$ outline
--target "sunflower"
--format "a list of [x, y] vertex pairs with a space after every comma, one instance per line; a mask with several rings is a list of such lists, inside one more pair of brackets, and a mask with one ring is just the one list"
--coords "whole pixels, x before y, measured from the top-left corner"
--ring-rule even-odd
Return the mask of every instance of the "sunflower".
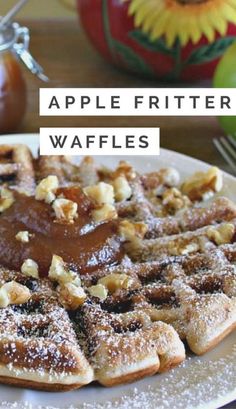
[[[149, 35], [150, 39], [154, 41], [163, 36], [166, 38], [166, 42], [169, 47], [173, 46], [178, 38], [183, 47], [191, 40], [195, 45], [203, 35], [207, 38], [209, 42], [214, 42], [217, 32], [223, 36], [227, 33], [228, 23], [232, 23], [236, 24], [236, 0], [130, 0], [129, 9], [129, 14], [134, 16], [135, 24], [136, 27], [141, 27], [142, 31]], [[126, 2], [129, 0], [120, 0]]]

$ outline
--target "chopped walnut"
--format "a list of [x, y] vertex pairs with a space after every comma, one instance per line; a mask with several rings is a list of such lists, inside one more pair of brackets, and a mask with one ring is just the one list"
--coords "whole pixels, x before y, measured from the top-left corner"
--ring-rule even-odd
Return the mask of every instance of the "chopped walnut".
[[28, 231], [20, 231], [16, 234], [15, 238], [17, 238], [15, 239], [23, 243], [29, 243], [30, 237], [30, 235]]
[[119, 229], [119, 233], [122, 238], [127, 241], [132, 241], [137, 239], [143, 239], [147, 233], [148, 227], [145, 223], [141, 222], [132, 222], [128, 220], [124, 220], [120, 222]]
[[29, 301], [31, 295], [30, 291], [27, 287], [20, 284], [14, 281], [10, 281], [12, 282], [5, 283], [0, 289], [0, 308], [5, 308], [10, 305], [14, 305], [23, 304]]
[[92, 217], [94, 221], [99, 223], [100, 222], [114, 219], [118, 217], [116, 209], [113, 205], [109, 204], [108, 204], [101, 205], [103, 206], [92, 211]]
[[176, 169], [172, 168], [164, 168], [154, 172], [144, 174], [141, 178], [143, 185], [146, 190], [151, 190], [156, 191], [157, 194], [164, 186], [172, 187], [178, 185], [180, 177], [178, 172]]
[[56, 215], [56, 219], [69, 223], [74, 223], [74, 219], [78, 218], [78, 204], [70, 200], [63, 198], [59, 198], [54, 201], [52, 206]]
[[50, 279], [57, 282], [61, 284], [72, 283], [77, 286], [81, 286], [81, 282], [80, 278], [77, 273], [73, 271], [68, 268], [66, 263], [64, 262], [62, 258], [54, 254], [52, 260], [48, 275]]
[[163, 180], [162, 183], [165, 185], [172, 187], [178, 185], [180, 180], [180, 176], [178, 171], [174, 168], [164, 168], [166, 169], [161, 169], [160, 172], [161, 175]]
[[1, 287], [0, 290], [0, 309], [6, 308], [11, 304], [10, 301], [7, 291], [3, 288], [5, 287]]
[[118, 202], [126, 200], [130, 198], [132, 194], [132, 190], [127, 180], [124, 176], [119, 176], [114, 180], [113, 185], [115, 193], [115, 200]]
[[168, 245], [168, 251], [171, 255], [175, 256], [182, 255], [187, 255], [193, 253], [199, 252], [201, 249], [201, 245], [200, 241], [202, 241], [197, 236], [197, 238], [193, 240], [183, 239], [171, 241]]
[[186, 245], [186, 246], [181, 249], [180, 248], [179, 254], [183, 255], [187, 255], [199, 251], [200, 248], [198, 243], [194, 242], [192, 243], [190, 243]]
[[108, 289], [109, 293], [113, 294], [116, 290], [127, 289], [131, 287], [131, 286], [134, 282], [133, 278], [125, 274], [121, 274], [113, 273], [99, 279], [98, 284], [101, 284]]
[[[231, 298], [236, 297], [236, 275], [235, 273], [232, 278], [232, 276], [225, 276], [223, 281], [222, 284], [223, 284], [222, 289], [223, 293], [227, 294], [227, 296]], [[234, 272], [236, 273], [236, 268], [234, 265]]]
[[87, 297], [82, 287], [78, 287], [73, 283], [66, 283], [58, 287], [59, 299], [61, 303], [66, 309], [71, 310], [75, 310], [81, 306], [85, 301]]
[[22, 265], [21, 267], [21, 271], [24, 275], [38, 279], [39, 277], [39, 269], [38, 265], [34, 260], [30, 259], [26, 259]]
[[233, 224], [229, 223], [225, 223], [217, 227], [211, 227], [207, 230], [207, 234], [208, 238], [214, 242], [218, 245], [227, 244], [231, 243], [233, 237], [235, 233], [235, 228]]
[[207, 200], [214, 195], [214, 193], [218, 192], [222, 189], [223, 185], [223, 179], [222, 172], [216, 167], [212, 167], [206, 172], [198, 172], [193, 175], [184, 182], [181, 187], [182, 193], [186, 195], [193, 201]]
[[125, 161], [120, 161], [120, 162], [116, 170], [113, 172], [112, 177], [115, 179], [120, 176], [126, 177], [125, 178], [129, 181], [135, 179], [137, 175], [136, 172], [131, 164]]
[[8, 209], [14, 202], [14, 196], [12, 192], [8, 189], [4, 187], [0, 188], [0, 212], [2, 212]]
[[84, 189], [85, 194], [96, 202], [98, 205], [109, 204], [111, 205], [114, 204], [114, 189], [112, 185], [107, 183], [101, 182], [97, 183], [99, 184], [93, 186], [89, 186], [85, 188]]
[[91, 296], [99, 298], [100, 300], [104, 300], [106, 299], [108, 295], [108, 291], [106, 287], [102, 284], [98, 284], [93, 286], [92, 286], [88, 288], [88, 291]]
[[169, 213], [173, 214], [182, 209], [184, 209], [188, 208], [191, 204], [191, 202], [189, 198], [181, 193], [177, 188], [173, 187], [165, 190], [162, 195], [162, 201], [163, 205], [167, 211]]
[[41, 181], [36, 188], [36, 192], [35, 196], [36, 200], [43, 201], [44, 201], [49, 204], [53, 202], [54, 201], [56, 197], [55, 193], [59, 186], [59, 182], [57, 176], [51, 175], [41, 180]]

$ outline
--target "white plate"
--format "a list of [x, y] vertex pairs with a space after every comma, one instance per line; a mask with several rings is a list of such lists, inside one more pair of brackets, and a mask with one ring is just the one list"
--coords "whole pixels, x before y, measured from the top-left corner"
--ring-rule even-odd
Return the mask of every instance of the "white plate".
[[[174, 409], [215, 409], [236, 399], [236, 345], [235, 332], [228, 337], [215, 349], [201, 358], [193, 356], [187, 359], [184, 364], [168, 373], [147, 378], [134, 384], [108, 389], [98, 386], [89, 386], [77, 391], [66, 393], [47, 393], [22, 390], [11, 387], [0, 386], [0, 408], [34, 408], [41, 407], [91, 409], [140, 409], [163, 409], [167, 408]], [[141, 171], [147, 171], [166, 166], [175, 166], [183, 177], [197, 170], [205, 170], [209, 165], [175, 152], [162, 150], [160, 157], [135, 157], [127, 158]], [[38, 135], [15, 135], [0, 138], [0, 143], [26, 143], [36, 154], [38, 147]], [[236, 200], [236, 179], [225, 173], [224, 195]], [[116, 157], [106, 158], [98, 157], [97, 161], [113, 167], [120, 158]]]

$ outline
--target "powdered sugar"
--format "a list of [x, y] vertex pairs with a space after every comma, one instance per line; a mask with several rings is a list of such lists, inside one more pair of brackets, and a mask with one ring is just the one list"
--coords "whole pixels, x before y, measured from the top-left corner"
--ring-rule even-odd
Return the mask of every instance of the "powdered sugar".
[[[182, 408], [189, 407], [188, 404], [196, 406], [196, 402], [208, 402], [208, 394], [210, 399], [216, 398], [217, 390], [221, 393], [221, 390], [216, 381], [214, 389], [214, 380], [209, 378], [205, 387], [202, 386], [198, 389], [192, 389], [194, 381], [201, 382], [201, 370], [212, 374], [213, 378], [216, 375], [210, 371], [211, 362], [205, 370], [205, 362], [200, 359], [199, 370], [198, 372], [197, 361], [194, 357], [190, 362], [195, 366], [192, 373], [188, 366], [189, 361], [182, 367], [168, 374], [155, 377], [155, 387], [151, 379], [138, 384], [139, 392], [133, 386], [128, 391], [127, 387], [120, 389], [119, 395], [124, 391], [124, 395], [122, 399], [116, 397], [107, 399], [109, 393], [103, 390], [104, 399], [100, 397], [99, 388], [92, 389], [95, 397], [91, 397], [91, 400], [83, 404], [79, 404], [75, 402], [84, 400], [85, 394], [90, 394], [90, 388], [86, 388], [84, 391], [77, 391], [73, 393], [74, 398], [70, 400], [65, 394], [64, 401], [66, 402], [64, 406], [59, 397], [55, 397], [53, 407], [69, 407], [71, 400], [74, 402], [71, 408], [83, 408], [87, 409], [98, 408], [120, 408], [124, 409], [129, 408], [147, 408], [158, 407], [162, 408], [177, 407]], [[226, 382], [228, 371], [231, 377], [232, 385], [235, 385], [235, 379], [232, 374], [233, 368], [229, 367], [227, 360], [235, 362], [235, 352], [224, 358], [222, 364], [214, 368], [217, 373], [223, 374], [223, 379], [218, 379], [225, 384], [223, 393], [230, 389], [230, 385], [229, 381]], [[21, 407], [35, 407], [35, 405], [30, 403], [26, 403]], [[188, 382], [187, 376], [193, 378], [192, 382]], [[187, 366], [189, 372], [182, 372]], [[52, 398], [48, 396], [48, 402], [52, 402]], [[103, 400], [107, 400], [107, 403], [98, 403]], [[25, 395], [25, 401], [31, 395]], [[118, 392], [111, 392], [111, 394], [118, 395]], [[41, 403], [40, 395], [33, 395], [39, 397], [39, 402]], [[183, 403], [178, 402], [183, 398]], [[43, 402], [47, 402], [46, 396]], [[223, 367], [227, 367], [226, 372]], [[17, 403], [16, 405], [11, 407], [17, 407]], [[209, 392], [212, 388], [212, 393]], [[33, 398], [31, 402], [35, 401]]]
[[[159, 409], [176, 409], [197, 408], [204, 407], [209, 409], [219, 407], [231, 399], [236, 398], [236, 373], [235, 369], [236, 361], [236, 345], [233, 339], [226, 341], [226, 348], [228, 344], [228, 353], [224, 358], [224, 348], [218, 351], [218, 355], [209, 360], [205, 360], [202, 358], [188, 358], [181, 367], [171, 371], [167, 374], [163, 375], [159, 375], [145, 382], [140, 382], [132, 387], [127, 386], [123, 388], [123, 394], [121, 387], [114, 393], [114, 397], [109, 396], [109, 391], [106, 390], [102, 395], [98, 391], [89, 387], [85, 390], [77, 391], [67, 397], [65, 395], [64, 402], [60, 402], [60, 395], [58, 399], [54, 399], [54, 404], [35, 404], [31, 402], [18, 403], [2, 402], [0, 408], [5, 409], [56, 409], [60, 408], [73, 409]], [[85, 397], [85, 403], [81, 402]], [[44, 400], [46, 403], [47, 399], [45, 396]]]

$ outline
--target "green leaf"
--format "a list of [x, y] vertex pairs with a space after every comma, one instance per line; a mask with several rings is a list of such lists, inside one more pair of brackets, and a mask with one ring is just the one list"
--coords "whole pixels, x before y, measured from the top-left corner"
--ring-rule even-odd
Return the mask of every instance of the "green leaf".
[[110, 51], [114, 57], [114, 53], [121, 55], [121, 56], [128, 67], [134, 71], [140, 73], [140, 72], [146, 75], [154, 75], [152, 70], [139, 55], [135, 53], [132, 49], [120, 42], [114, 39], [111, 34], [110, 27], [110, 23], [108, 9], [108, 5], [107, 0], [102, 0], [103, 21], [104, 25], [104, 31], [105, 35]]
[[174, 56], [175, 52], [175, 48], [169, 48], [166, 44], [165, 40], [163, 38], [159, 38], [159, 39], [155, 41], [151, 41], [148, 35], [144, 33], [140, 30], [134, 30], [129, 33], [129, 36], [134, 40], [140, 45], [149, 50], [153, 52], [159, 52], [167, 55]]
[[199, 47], [192, 52], [188, 58], [185, 63], [185, 65], [192, 65], [201, 64], [205, 63], [210, 62], [222, 56], [228, 47], [235, 41], [236, 41], [236, 37], [234, 37], [228, 36], [223, 38], [217, 39], [214, 43], [207, 45]]
[[104, 32], [107, 43], [108, 46], [111, 52], [113, 52], [112, 46], [113, 46], [112, 42], [112, 38], [110, 30], [110, 22], [109, 17], [107, 0], [102, 0], [102, 10], [103, 22]]
[[139, 73], [141, 72], [146, 75], [153, 75], [153, 72], [150, 66], [137, 54], [129, 47], [122, 43], [114, 39], [113, 40], [113, 49], [122, 57], [128, 68], [132, 69], [134, 71]]

